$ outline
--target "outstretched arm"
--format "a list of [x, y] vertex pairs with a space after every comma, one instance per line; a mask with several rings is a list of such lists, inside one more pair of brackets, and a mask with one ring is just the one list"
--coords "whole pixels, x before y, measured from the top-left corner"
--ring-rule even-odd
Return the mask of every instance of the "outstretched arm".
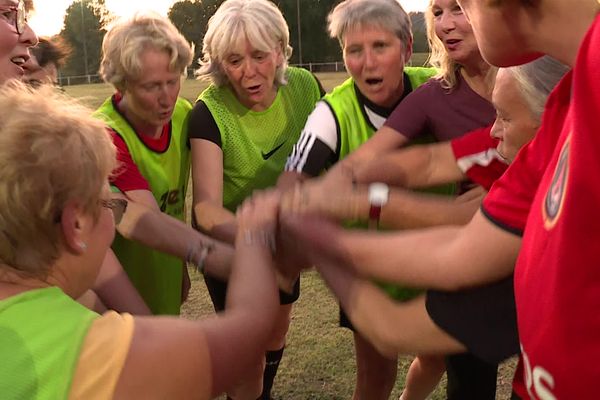
[[117, 227], [120, 234], [127, 238], [141, 243], [151, 248], [174, 256], [187, 261], [196, 261], [199, 254], [204, 247], [210, 246], [212, 249], [204, 261], [204, 267], [206, 272], [215, 277], [226, 280], [230, 273], [233, 256], [233, 246], [215, 240], [206, 236], [180, 221], [151, 206], [145, 206], [142, 202], [131, 201], [123, 195], [114, 194], [129, 200], [126, 211]]
[[[454, 197], [413, 192], [402, 189], [391, 189], [387, 204], [381, 209], [380, 224], [384, 227], [396, 229], [411, 229], [442, 225], [461, 225], [469, 222], [477, 210], [486, 192], [478, 189], [464, 197]], [[340, 220], [353, 220], [368, 221], [370, 205], [369, 206], [368, 186], [362, 185], [350, 188], [340, 188], [332, 192], [325, 182], [317, 181], [299, 186], [285, 194], [283, 200], [283, 208], [296, 213], [321, 215]]]
[[303, 217], [287, 217], [282, 220], [287, 234], [291, 235], [310, 257], [310, 261], [316, 265], [324, 265], [334, 263], [351, 268], [361, 276], [392, 282], [408, 286], [446, 290], [456, 290], [495, 281], [508, 276], [513, 270], [521, 242], [521, 237], [503, 230], [494, 225], [479, 211], [467, 225], [458, 227], [439, 227], [420, 230], [392, 233], [382, 233], [347, 231], [324, 219]]
[[272, 237], [275, 228], [278, 202], [274, 193], [253, 199], [254, 203], [245, 205], [240, 213], [240, 225], [236, 237], [236, 254], [227, 297], [227, 308], [224, 313], [198, 322], [169, 318], [136, 318], [134, 334], [128, 356], [117, 386], [116, 396], [126, 398], [133, 396], [143, 398], [155, 397], [168, 398], [181, 398], [193, 396], [206, 399], [214, 397], [239, 382], [248, 368], [264, 357], [264, 352], [272, 331], [279, 306], [279, 299], [269, 241], [261, 239]]
[[417, 145], [392, 151], [358, 166], [353, 170], [356, 181], [360, 183], [378, 182], [379, 181], [398, 186], [413, 188], [423, 188], [441, 184], [461, 181], [466, 178], [458, 166], [449, 142], [442, 142], [425, 145]]

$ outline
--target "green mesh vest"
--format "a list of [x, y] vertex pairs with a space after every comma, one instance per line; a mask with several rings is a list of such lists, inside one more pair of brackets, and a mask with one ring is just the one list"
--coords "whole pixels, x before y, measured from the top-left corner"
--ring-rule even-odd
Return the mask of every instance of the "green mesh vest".
[[[365, 119], [363, 108], [356, 95], [353, 78], [349, 78], [323, 98], [331, 107], [335, 115], [340, 131], [339, 156], [340, 160], [356, 149], [370, 138], [375, 132], [374, 127]], [[404, 71], [409, 78], [413, 90], [437, 74], [437, 70], [433, 68], [405, 67]], [[410, 299], [421, 293], [421, 290], [380, 282], [379, 284], [391, 297], [401, 301]], [[455, 185], [444, 185], [425, 191], [438, 193], [453, 194], [455, 189]], [[413, 139], [409, 144], [434, 142], [435, 140], [432, 136]], [[348, 227], [364, 226], [364, 224], [348, 223]]]
[[[374, 134], [375, 130], [371, 124], [364, 118], [363, 106], [359, 103], [355, 91], [353, 78], [349, 78], [330, 93], [324, 96], [323, 100], [329, 104], [335, 115], [340, 131], [340, 136], [339, 151], [338, 155], [340, 160], [356, 149], [370, 138]], [[409, 67], [405, 67], [404, 70], [410, 81], [413, 90], [433, 77], [438, 71], [433, 68]]]
[[239, 204], [255, 190], [273, 186], [284, 167], [286, 161], [304, 126], [309, 114], [320, 97], [319, 86], [312, 74], [304, 69], [288, 67], [288, 84], [279, 87], [275, 102], [266, 110], [258, 112], [249, 110], [241, 104], [228, 86], [219, 87], [211, 86], [201, 93], [199, 97], [207, 106], [219, 129], [221, 136], [223, 159], [223, 206], [230, 211], [235, 211]]
[[[134, 162], [143, 176], [147, 181], [156, 200], [162, 211], [180, 220], [185, 220], [185, 201], [190, 168], [190, 152], [187, 140], [187, 116], [192, 107], [186, 99], [178, 99], [171, 121], [170, 140], [167, 150], [161, 153], [150, 150], [141, 140], [126, 120], [115, 108], [110, 97], [93, 115], [103, 120], [124, 140]], [[138, 243], [128, 240], [117, 233], [112, 248], [132, 281], [154, 314], [179, 314], [181, 299], [182, 268], [184, 264], [180, 259], [151, 249]]]
[[79, 358], [80, 350], [92, 322], [98, 315], [73, 300], [56, 287], [33, 290], [0, 301], [0, 352], [2, 356], [0, 363], [0, 398], [8, 400], [48, 400], [67, 399], [70, 392], [73, 377]]

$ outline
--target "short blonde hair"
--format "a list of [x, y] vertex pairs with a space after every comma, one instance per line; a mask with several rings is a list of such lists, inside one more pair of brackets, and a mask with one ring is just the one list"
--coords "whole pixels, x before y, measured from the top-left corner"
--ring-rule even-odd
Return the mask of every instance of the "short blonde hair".
[[428, 60], [429, 64], [438, 69], [438, 73], [435, 77], [440, 80], [441, 85], [443, 89], [451, 90], [456, 86], [457, 82], [456, 72], [460, 67], [449, 55], [442, 41], [440, 40], [435, 31], [435, 25], [432, 7], [433, 7], [434, 0], [430, 0], [427, 8], [425, 12], [425, 17], [428, 43], [430, 48], [430, 55]]
[[98, 201], [106, 187], [109, 175], [116, 165], [115, 148], [103, 123], [91, 117], [91, 110], [77, 103], [49, 86], [42, 87], [35, 91], [18, 82], [12, 81], [0, 88], [0, 178], [0, 263], [34, 276], [45, 275], [50, 265], [59, 257], [63, 245], [60, 225], [57, 221], [66, 203], [75, 200], [80, 204], [84, 211], [95, 217], [99, 215]]
[[126, 83], [128, 79], [138, 79], [142, 67], [140, 59], [144, 51], [149, 48], [167, 52], [170, 56], [170, 69], [179, 72], [184, 75], [193, 58], [192, 47], [185, 39], [169, 19], [151, 11], [150, 13], [137, 13], [132, 17], [115, 21], [110, 27], [103, 40], [100, 73], [105, 82], [112, 84], [118, 90], [124, 90]]
[[331, 37], [339, 40], [340, 44], [343, 49], [343, 42], [346, 32], [349, 30], [366, 26], [374, 26], [394, 33], [406, 47], [412, 42], [412, 26], [411, 21], [408, 15], [397, 0], [345, 0], [338, 4], [331, 12], [328, 17], [328, 30]]
[[284, 61], [277, 69], [275, 80], [276, 85], [286, 84], [286, 72], [289, 59], [292, 53], [292, 48], [289, 44], [289, 28], [281, 12], [273, 2], [266, 0], [225, 0], [210, 19], [203, 42], [203, 54], [200, 60], [200, 67], [195, 74], [200, 78], [210, 80], [214, 85], [221, 86], [227, 84], [228, 80], [222, 66], [222, 62], [227, 55], [244, 44], [246, 38], [258, 51], [271, 52], [278, 47], [281, 52]]

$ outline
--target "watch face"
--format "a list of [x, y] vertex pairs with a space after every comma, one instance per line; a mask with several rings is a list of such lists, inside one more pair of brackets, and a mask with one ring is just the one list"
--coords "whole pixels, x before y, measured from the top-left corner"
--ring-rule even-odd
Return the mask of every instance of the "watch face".
[[369, 185], [369, 204], [373, 206], [382, 206], [386, 204], [388, 200], [389, 192], [389, 188], [387, 184], [383, 183], [373, 183]]

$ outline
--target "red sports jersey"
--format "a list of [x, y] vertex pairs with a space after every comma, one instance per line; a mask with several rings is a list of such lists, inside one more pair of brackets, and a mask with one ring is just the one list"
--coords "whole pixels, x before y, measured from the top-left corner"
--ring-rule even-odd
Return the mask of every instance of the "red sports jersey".
[[565, 77], [553, 94], [545, 112], [542, 127], [532, 144], [522, 151], [504, 176], [492, 190], [484, 202], [484, 209], [491, 218], [516, 229], [529, 211], [521, 250], [515, 272], [515, 294], [522, 351], [522, 376], [515, 376], [515, 390], [522, 398], [543, 399], [586, 399], [597, 398], [600, 379], [600, 306], [600, 268], [596, 246], [600, 241], [600, 187], [596, 184], [600, 171], [600, 69], [600, 16], [596, 18], [580, 48], [574, 71]]
[[487, 190], [489, 190], [494, 182], [501, 177], [508, 167], [496, 150], [498, 144], [498, 140], [491, 137], [491, 131], [492, 125], [487, 127], [474, 130], [458, 138], [454, 139], [450, 142], [453, 153], [456, 159], [457, 164], [461, 170], [469, 179]]

